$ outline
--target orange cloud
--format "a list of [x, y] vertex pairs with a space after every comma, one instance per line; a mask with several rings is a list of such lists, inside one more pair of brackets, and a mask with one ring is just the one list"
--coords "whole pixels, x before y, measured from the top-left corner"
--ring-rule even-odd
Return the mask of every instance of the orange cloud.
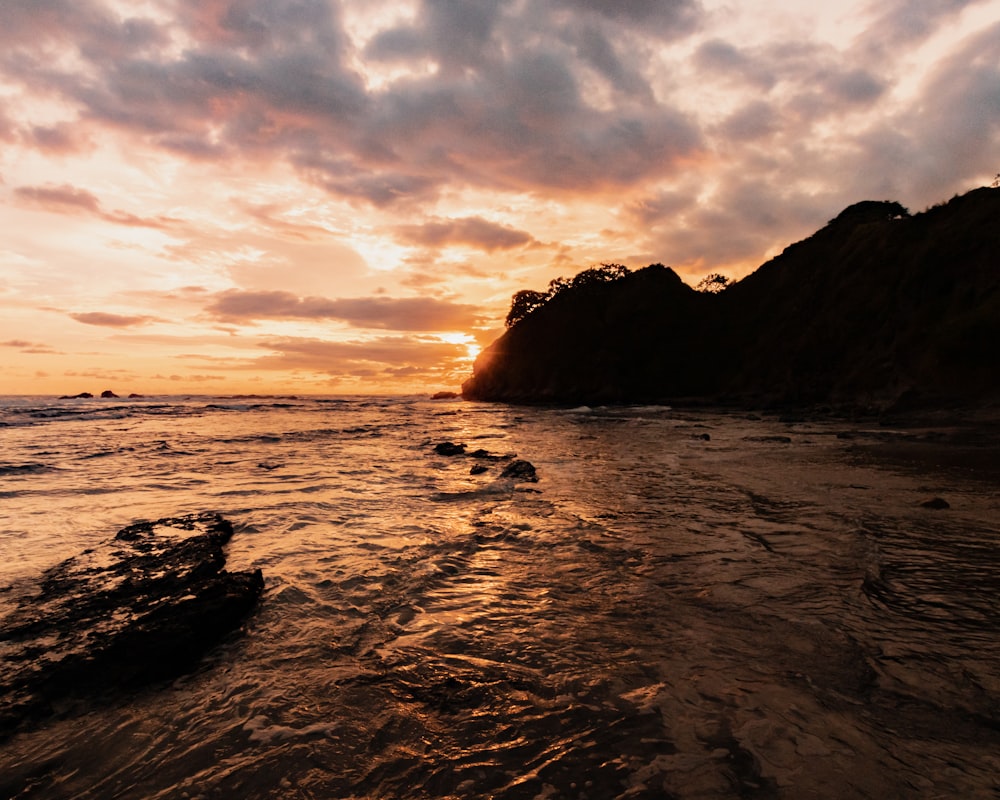
[[468, 217], [459, 219], [431, 220], [418, 225], [405, 225], [396, 227], [396, 234], [400, 241], [417, 246], [437, 248], [453, 244], [466, 245], [489, 252], [512, 249], [526, 245], [535, 241], [529, 233], [496, 223], [491, 222], [481, 217]]
[[377, 297], [338, 299], [329, 299], [318, 297], [299, 297], [289, 292], [277, 291], [250, 291], [231, 290], [218, 294], [206, 310], [218, 319], [226, 321], [276, 319], [332, 319], [344, 321], [353, 327], [405, 331], [428, 331], [463, 330], [478, 325], [481, 315], [474, 306], [426, 297], [403, 298]]
[[157, 320], [154, 316], [142, 315], [123, 315], [101, 312], [88, 312], [84, 313], [74, 313], [69, 315], [72, 319], [84, 324], [95, 326], [118, 328], [123, 328], [146, 324]]

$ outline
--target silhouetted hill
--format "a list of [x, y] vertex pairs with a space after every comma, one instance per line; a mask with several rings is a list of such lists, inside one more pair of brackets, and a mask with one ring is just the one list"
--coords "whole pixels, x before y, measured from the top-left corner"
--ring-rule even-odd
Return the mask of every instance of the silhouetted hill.
[[614, 402], [685, 401], [802, 405], [820, 403], [887, 406], [895, 402], [988, 402], [1000, 396], [1000, 192], [983, 187], [912, 217], [899, 204], [868, 201], [852, 205], [814, 235], [793, 245], [741, 281], [715, 295], [692, 290], [670, 269], [657, 264], [605, 282], [565, 287], [515, 323], [476, 360], [473, 376], [462, 386], [466, 398], [515, 402]]

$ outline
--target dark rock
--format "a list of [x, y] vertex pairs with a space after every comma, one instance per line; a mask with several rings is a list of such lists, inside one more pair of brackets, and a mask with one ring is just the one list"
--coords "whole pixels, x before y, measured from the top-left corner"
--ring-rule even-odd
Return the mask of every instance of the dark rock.
[[432, 400], [438, 400], [455, 399], [459, 397], [459, 393], [452, 391], [439, 391], [430, 396]]
[[476, 475], [484, 473], [488, 471], [488, 467], [484, 465], [480, 464], [476, 464], [471, 467], [470, 472], [471, 475]]
[[939, 510], [949, 509], [951, 506], [945, 499], [938, 497], [934, 497], [921, 503], [922, 507], [930, 509]]
[[144, 398], [144, 395], [137, 393], [130, 393], [128, 396], [129, 399], [140, 399]]
[[69, 396], [71, 395], [63, 395], [58, 399], [89, 399], [94, 397], [93, 393], [85, 392], [78, 393], [80, 394]]
[[468, 454], [471, 458], [492, 461], [499, 461], [509, 459], [513, 457], [513, 455], [499, 455], [491, 453], [484, 449], [478, 449]]
[[536, 472], [536, 468], [529, 461], [517, 459], [507, 465], [501, 473], [500, 478], [512, 478], [516, 481], [537, 482], [538, 478]]
[[120, 397], [111, 390], [106, 390], [101, 393], [101, 398], [110, 399], [116, 399]]
[[466, 449], [464, 444], [458, 444], [448, 441], [435, 445], [434, 450], [438, 455], [449, 456], [464, 455]]
[[37, 584], [10, 602], [13, 609], [0, 619], [0, 736], [53, 714], [84, 710], [88, 703], [104, 701], [157, 681], [173, 678], [194, 667], [208, 649], [235, 628], [255, 605], [263, 589], [262, 572], [225, 572], [223, 547], [234, 532], [230, 523], [214, 513], [138, 523], [123, 529], [113, 538], [44, 572]]
[[696, 438], [703, 441], [710, 441], [711, 437], [709, 433], [702, 433], [695, 437]]

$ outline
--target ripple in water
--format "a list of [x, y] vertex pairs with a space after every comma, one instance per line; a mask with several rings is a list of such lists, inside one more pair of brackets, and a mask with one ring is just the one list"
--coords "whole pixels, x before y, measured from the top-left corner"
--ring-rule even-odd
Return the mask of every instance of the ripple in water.
[[[115, 408], [125, 418], [61, 413], [6, 427], [0, 534], [7, 556], [0, 584], [14, 584], [137, 519], [216, 509], [237, 524], [228, 567], [263, 569], [267, 585], [263, 603], [245, 626], [187, 677], [8, 738], [0, 747], [0, 795], [22, 798], [271, 798], [620, 798], [989, 797], [998, 789], [1000, 654], [997, 606], [1000, 503], [990, 483], [968, 472], [904, 469], [876, 458], [880, 435], [839, 425], [673, 412], [663, 408], [539, 410], [378, 398], [260, 402], [158, 399]], [[471, 458], [438, 456], [434, 442], [461, 442], [529, 460], [539, 469], [537, 485], [499, 478], [502, 463], [470, 476]], [[935, 512], [919, 504], [930, 493], [952, 498], [952, 509]]]

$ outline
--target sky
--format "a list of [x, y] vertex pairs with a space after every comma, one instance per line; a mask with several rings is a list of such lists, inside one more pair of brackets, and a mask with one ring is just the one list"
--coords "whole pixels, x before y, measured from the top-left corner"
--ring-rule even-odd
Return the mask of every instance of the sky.
[[1000, 169], [1000, 0], [357, 0], [0, 0], [0, 394], [138, 393], [143, 394], [289, 394], [407, 393], [459, 388], [478, 350], [500, 335], [512, 294], [602, 263], [668, 264], [692, 285], [712, 271], [739, 279], [858, 200], [897, 200], [914, 212], [994, 180]]

